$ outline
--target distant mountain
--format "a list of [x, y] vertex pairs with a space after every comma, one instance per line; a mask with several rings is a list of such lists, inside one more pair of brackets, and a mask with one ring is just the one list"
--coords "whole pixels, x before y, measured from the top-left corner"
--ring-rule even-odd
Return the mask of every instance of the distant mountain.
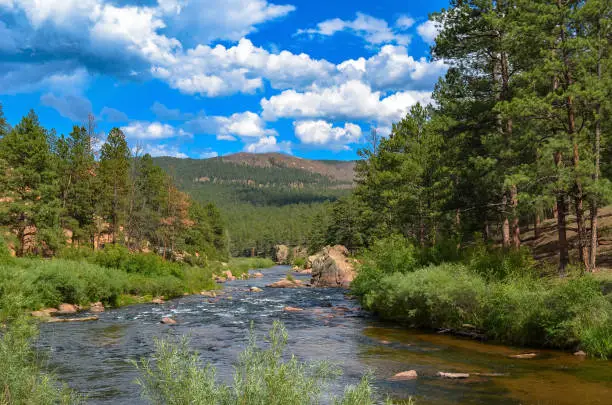
[[325, 216], [327, 202], [334, 201], [348, 194], [354, 183], [354, 161], [310, 160], [278, 153], [257, 154], [239, 153], [231, 155], [206, 159], [185, 159], [166, 157], [158, 157], [153, 160], [170, 175], [182, 190], [188, 192], [193, 198], [202, 202], [213, 202], [221, 209], [229, 229], [232, 253], [236, 255], [244, 254], [254, 248], [261, 254], [269, 253], [273, 245], [277, 243], [304, 245], [310, 236], [312, 225]]
[[352, 182], [354, 178], [354, 173], [355, 161], [325, 160], [314, 160], [304, 159], [289, 155], [280, 153], [270, 153], [258, 154], [242, 152], [219, 158], [224, 161], [258, 167], [281, 167], [305, 170], [306, 171], [319, 174], [341, 182]]

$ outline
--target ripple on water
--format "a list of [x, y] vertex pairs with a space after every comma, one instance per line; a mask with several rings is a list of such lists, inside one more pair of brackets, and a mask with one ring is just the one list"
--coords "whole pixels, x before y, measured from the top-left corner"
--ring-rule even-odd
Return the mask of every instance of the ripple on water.
[[[538, 358], [530, 360], [509, 359], [508, 355], [526, 350], [487, 344], [396, 328], [376, 321], [355, 310], [359, 303], [345, 299], [343, 290], [329, 289], [271, 289], [264, 286], [285, 276], [288, 267], [277, 267], [264, 271], [264, 278], [227, 283], [225, 294], [211, 302], [207, 297], [197, 296], [184, 297], [161, 305], [142, 304], [104, 312], [96, 323], [42, 324], [39, 344], [49, 355], [50, 365], [69, 385], [88, 395], [91, 404], [142, 404], [139, 388], [132, 383], [138, 375], [129, 361], [152, 355], [154, 337], [175, 337], [188, 334], [193, 348], [199, 351], [203, 360], [217, 366], [220, 379], [231, 382], [232, 366], [247, 343], [247, 335], [252, 321], [258, 336], [263, 337], [277, 319], [283, 320], [289, 333], [289, 350], [302, 359], [329, 360], [343, 367], [344, 375], [333, 388], [338, 394], [345, 384], [356, 383], [365, 371], [374, 370], [376, 377], [374, 383], [382, 391], [398, 399], [416, 396], [418, 404], [475, 404], [610, 405], [612, 396], [612, 380], [611, 363], [579, 358], [555, 351], [538, 351]], [[466, 372], [473, 374], [468, 380], [456, 381], [436, 378], [437, 371]], [[418, 379], [411, 381], [388, 381], [395, 373], [413, 369], [419, 373]], [[161, 316], [175, 316], [180, 323], [170, 327], [159, 323]], [[292, 313], [283, 311], [285, 306], [301, 307], [305, 311]], [[251, 285], [263, 288], [264, 292], [254, 293], [246, 291]], [[474, 373], [504, 375], [499, 377], [475, 376]], [[339, 311], [333, 307], [347, 307]]]

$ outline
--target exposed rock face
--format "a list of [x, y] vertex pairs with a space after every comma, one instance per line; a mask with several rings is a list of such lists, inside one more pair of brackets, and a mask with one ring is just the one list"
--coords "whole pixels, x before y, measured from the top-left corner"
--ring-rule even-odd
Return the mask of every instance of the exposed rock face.
[[322, 252], [313, 259], [312, 264], [312, 280], [311, 284], [315, 287], [337, 287], [348, 288], [355, 277], [354, 261], [348, 258], [349, 253], [345, 246], [337, 245], [332, 247], [325, 247]]
[[289, 255], [290, 251], [288, 246], [284, 245], [276, 245], [274, 249], [275, 251], [275, 260], [277, 264], [289, 264]]

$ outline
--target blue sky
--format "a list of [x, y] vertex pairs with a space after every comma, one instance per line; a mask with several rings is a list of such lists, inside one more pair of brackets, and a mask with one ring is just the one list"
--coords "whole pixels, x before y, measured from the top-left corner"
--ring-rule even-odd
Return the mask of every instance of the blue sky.
[[74, 124], [84, 123], [89, 112], [95, 115], [101, 140], [113, 126], [123, 129], [132, 147], [156, 155], [201, 158], [243, 151], [258, 152], [279, 151], [310, 158], [353, 159], [372, 127], [384, 136], [415, 102], [428, 103], [436, 80], [447, 71], [443, 62], [429, 60], [429, 49], [438, 29], [426, 16], [447, 6], [447, 1], [433, 1], [241, 0], [0, 0], [0, 102], [10, 123], [14, 124], [33, 107], [44, 125], [66, 134]]

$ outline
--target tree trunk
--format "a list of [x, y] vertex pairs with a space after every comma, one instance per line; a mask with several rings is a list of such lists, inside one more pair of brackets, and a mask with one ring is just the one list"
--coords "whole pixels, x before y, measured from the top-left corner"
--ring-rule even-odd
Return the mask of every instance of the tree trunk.
[[517, 210], [518, 204], [518, 197], [517, 188], [514, 184], [511, 188], [511, 194], [512, 216], [513, 216], [512, 223], [512, 244], [515, 249], [519, 249], [521, 244], [520, 236], [520, 232], [519, 219]]
[[566, 196], [564, 192], [559, 192], [557, 196], [558, 217], [557, 219], [559, 250], [559, 272], [561, 276], [565, 275], [565, 271], [569, 261], [569, 255], [567, 238], [566, 231], [566, 219], [567, 211]]
[[[590, 211], [591, 235], [589, 253], [589, 264], [588, 271], [592, 272], [596, 271], [597, 246], [598, 240], [598, 208], [597, 193], [591, 197]], [[601, 120], [600, 116], [601, 112], [601, 107], [599, 102], [596, 107], [595, 137], [593, 149], [595, 160], [595, 164], [593, 176], [593, 181], [596, 187], [599, 181], [601, 145]], [[602, 74], [601, 69], [601, 62], [602, 52], [600, 47], [597, 68], [597, 76], [600, 81]]]
[[507, 213], [507, 197], [505, 193], [502, 199], [502, 210], [503, 214], [502, 227], [502, 244], [504, 248], [510, 248], [510, 228], [509, 221]]
[[534, 223], [534, 238], [537, 239], [540, 237], [540, 222], [541, 224], [540, 214], [538, 213], [535, 214]]

